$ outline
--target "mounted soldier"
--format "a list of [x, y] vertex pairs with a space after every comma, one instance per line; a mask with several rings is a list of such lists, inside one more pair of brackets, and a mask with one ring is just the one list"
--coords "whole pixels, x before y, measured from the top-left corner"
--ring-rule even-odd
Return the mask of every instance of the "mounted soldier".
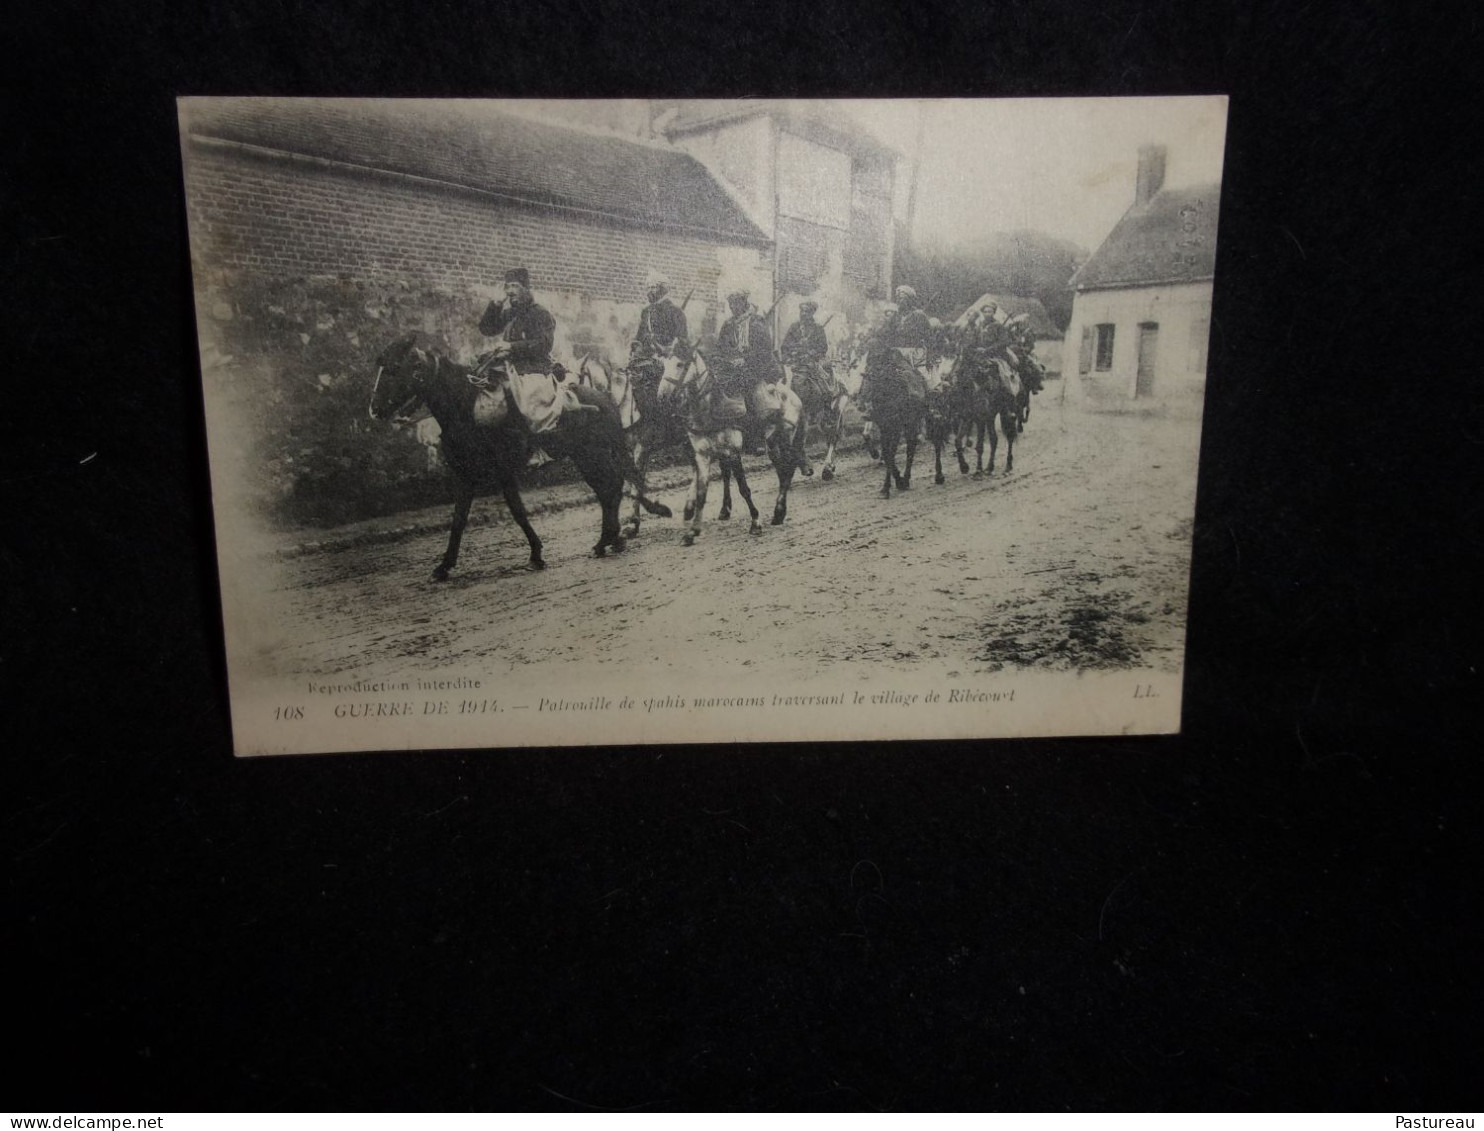
[[[492, 349], [481, 356], [475, 368], [476, 381], [483, 386], [482, 403], [504, 394], [498, 387], [503, 374], [515, 407], [536, 437], [556, 429], [564, 411], [600, 411], [594, 406], [582, 403], [570, 386], [554, 378], [551, 354], [555, 333], [554, 317], [534, 300], [528, 269], [519, 267], [507, 271], [504, 278], [505, 300], [489, 304], [478, 324], [481, 334], [497, 339]], [[476, 421], [496, 413], [483, 414], [476, 405]], [[546, 462], [544, 458], [533, 457], [532, 463]]]
[[790, 371], [790, 383], [807, 403], [833, 400], [843, 389], [835, 379], [831, 365], [828, 361], [829, 347], [824, 326], [814, 320], [819, 305], [812, 301], [805, 301], [799, 305], [799, 319], [787, 330], [780, 348], [781, 361]]
[[745, 398], [748, 409], [747, 423], [743, 426], [748, 448], [756, 451], [768, 426], [778, 411], [771, 392], [778, 380], [778, 368], [774, 358], [772, 338], [766, 322], [751, 304], [749, 291], [737, 287], [726, 296], [731, 316], [719, 330], [712, 356], [712, 363], [721, 392], [726, 396]]
[[796, 366], [816, 366], [823, 362], [829, 352], [828, 342], [822, 325], [816, 322], [814, 317], [818, 309], [818, 303], [806, 300], [799, 305], [799, 319], [787, 331], [780, 348], [782, 359], [785, 365]]
[[890, 366], [897, 377], [906, 383], [912, 396], [920, 400], [927, 393], [927, 380], [925, 374], [932, 334], [930, 322], [913, 287], [904, 285], [896, 287], [896, 304], [887, 306], [888, 313], [877, 339], [876, 359], [868, 368], [880, 374], [882, 366]]
[[1022, 313], [1011, 318], [1005, 325], [1010, 337], [1010, 345], [1023, 385], [1035, 395], [1042, 391], [1044, 368], [1034, 356], [1035, 340], [1028, 313]]
[[651, 386], [657, 383], [663, 370], [663, 359], [672, 353], [677, 342], [688, 339], [688, 327], [683, 308], [676, 306], [669, 296], [669, 281], [659, 272], [651, 272], [647, 281], [646, 295], [648, 303], [641, 313], [638, 329], [630, 348], [630, 370]]

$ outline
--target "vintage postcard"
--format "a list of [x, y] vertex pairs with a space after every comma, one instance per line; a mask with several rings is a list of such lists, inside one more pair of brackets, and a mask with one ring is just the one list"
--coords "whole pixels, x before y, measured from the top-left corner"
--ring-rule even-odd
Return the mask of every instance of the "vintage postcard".
[[472, 101], [186, 98], [179, 114], [236, 750], [242, 755], [446, 747], [853, 740], [1166, 733], [1178, 731], [1197, 469], [1217, 245], [1225, 97], [967, 101]]

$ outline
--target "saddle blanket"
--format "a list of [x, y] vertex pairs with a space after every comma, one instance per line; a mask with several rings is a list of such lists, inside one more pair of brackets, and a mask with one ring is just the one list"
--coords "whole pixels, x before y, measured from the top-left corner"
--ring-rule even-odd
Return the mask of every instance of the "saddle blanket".
[[718, 390], [696, 402], [688, 423], [688, 428], [692, 431], [705, 433], [719, 431], [723, 429], [739, 427], [748, 414], [745, 398], [726, 395]]

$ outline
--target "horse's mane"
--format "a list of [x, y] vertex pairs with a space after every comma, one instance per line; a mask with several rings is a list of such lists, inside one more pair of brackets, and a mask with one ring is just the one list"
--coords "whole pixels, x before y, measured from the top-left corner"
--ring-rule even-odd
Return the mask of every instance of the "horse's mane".
[[395, 339], [381, 351], [376, 360], [377, 367], [393, 366], [405, 360], [406, 356], [416, 344], [418, 336], [416, 331], [408, 331]]

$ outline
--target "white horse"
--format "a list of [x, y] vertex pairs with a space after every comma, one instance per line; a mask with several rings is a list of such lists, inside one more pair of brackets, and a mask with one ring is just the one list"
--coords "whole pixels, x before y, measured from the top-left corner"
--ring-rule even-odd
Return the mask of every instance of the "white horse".
[[700, 350], [687, 350], [667, 359], [657, 395], [661, 405], [679, 401], [677, 408], [683, 413], [695, 463], [695, 477], [691, 501], [686, 510], [692, 526], [682, 540], [689, 546], [698, 537], [713, 461], [719, 466], [723, 482], [723, 500], [718, 520], [730, 519], [730, 482], [734, 475], [751, 516], [751, 534], [762, 533], [742, 462], [745, 424], [749, 415], [759, 425], [780, 486], [771, 523], [780, 526], [787, 515], [787, 497], [797, 463], [797, 449], [802, 439], [803, 406], [797, 395], [784, 386], [758, 382], [747, 399], [722, 397], [709, 365]]

